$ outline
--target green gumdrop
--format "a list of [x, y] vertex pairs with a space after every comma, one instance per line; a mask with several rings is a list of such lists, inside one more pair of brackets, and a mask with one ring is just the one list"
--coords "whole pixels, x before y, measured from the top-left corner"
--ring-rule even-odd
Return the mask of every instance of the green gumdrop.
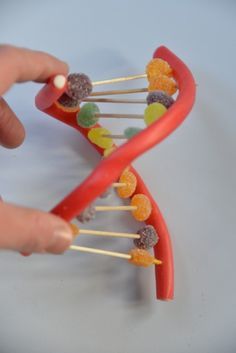
[[141, 128], [133, 127], [129, 127], [125, 129], [124, 132], [124, 136], [128, 139], [132, 138], [134, 136], [140, 132], [141, 131], [143, 130]]
[[154, 104], [150, 104], [145, 110], [144, 115], [144, 119], [147, 126], [150, 125], [160, 118], [167, 110], [167, 109], [163, 104], [159, 103], [152, 103]]
[[95, 114], [100, 113], [98, 106], [94, 103], [85, 103], [81, 108], [77, 115], [77, 121], [78, 125], [84, 128], [88, 128], [92, 127], [97, 124], [98, 120], [98, 117], [95, 116]]

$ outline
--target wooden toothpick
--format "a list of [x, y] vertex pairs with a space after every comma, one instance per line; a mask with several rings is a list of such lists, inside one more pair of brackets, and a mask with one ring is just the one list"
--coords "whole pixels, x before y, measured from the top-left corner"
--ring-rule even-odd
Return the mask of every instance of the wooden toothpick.
[[144, 115], [142, 114], [122, 114], [106, 113], [96, 113], [95, 116], [101, 118], [119, 118], [136, 119], [142, 119], [142, 120], [144, 119]]
[[100, 98], [86, 98], [82, 101], [86, 102], [103, 103], [110, 103], [131, 104], [147, 104], [147, 101], [143, 99], [118, 99]]
[[121, 206], [95, 206], [95, 210], [98, 211], [129, 211], [136, 210], [137, 208], [137, 206], [125, 205]]
[[98, 230], [82, 229], [78, 228], [74, 223], [72, 226], [71, 224], [74, 234], [77, 235], [84, 235], [100, 236], [113, 237], [125, 238], [136, 239], [140, 239], [140, 235], [139, 234], [131, 233], [120, 232], [102, 231]]
[[93, 92], [89, 95], [92, 96], [96, 96], [111, 95], [128, 94], [139, 93], [148, 92], [148, 88], [138, 88], [140, 89], [135, 89], [117, 90], [103, 91], [97, 92]]
[[93, 81], [92, 84], [94, 86], [108, 84], [124, 82], [137, 79], [146, 78], [147, 78], [147, 74], [139, 74], [135, 75], [131, 75], [117, 78], [103, 80], [97, 81]]
[[85, 247], [75, 245], [71, 245], [70, 248], [70, 250], [74, 250], [78, 251], [91, 253], [96, 254], [100, 254], [108, 256], [116, 257], [126, 259], [128, 260], [131, 259], [131, 255], [129, 254], [122, 253], [110, 251], [100, 249]]
[[[71, 245], [69, 249], [72, 250], [89, 253], [98, 254], [119, 258], [125, 259], [129, 261], [131, 263], [135, 265], [140, 266], [148, 267], [148, 266], [153, 264], [158, 265], [162, 264], [162, 261], [153, 257], [153, 256], [146, 251], [142, 250], [142, 254], [146, 254], [143, 256], [147, 256], [149, 262], [145, 261], [146, 260], [145, 258], [142, 262], [142, 256], [141, 257], [139, 253], [138, 258], [132, 258], [134, 257], [130, 254], [123, 253], [110, 251], [101, 249], [86, 247], [79, 246], [75, 245]], [[133, 255], [135, 251], [139, 252], [140, 249], [134, 249], [131, 252]]]

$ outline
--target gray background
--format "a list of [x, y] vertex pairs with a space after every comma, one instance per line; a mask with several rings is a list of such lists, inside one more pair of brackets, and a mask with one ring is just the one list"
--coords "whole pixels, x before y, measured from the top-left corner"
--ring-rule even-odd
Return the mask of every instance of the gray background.
[[[135, 164], [163, 211], [171, 233], [175, 253], [176, 283], [175, 300], [171, 302], [156, 301], [154, 297], [153, 269], [138, 270], [119, 260], [69, 252], [62, 256], [33, 256], [26, 259], [17, 254], [2, 252], [0, 256], [0, 353], [41, 352], [71, 353], [75, 352], [136, 353], [235, 352], [236, 347], [235, 290], [235, 179], [236, 175], [235, 162], [235, 88], [235, 37], [235, 1], [131, 1], [96, 0], [88, 1], [0, 1], [0, 41], [48, 51], [68, 61], [72, 71], [87, 72], [93, 80], [143, 71], [155, 48], [164, 43], [184, 60], [193, 71], [198, 85], [197, 102], [187, 121], [167, 140], [137, 160]], [[27, 137], [24, 145], [15, 151], [0, 150], [1, 169], [0, 178], [0, 192], [5, 199], [16, 203], [48, 210], [86, 176], [99, 161], [97, 154], [77, 132], [37, 111], [34, 105], [34, 95], [40, 87], [34, 83], [14, 87], [7, 95], [8, 100], [26, 126]], [[105, 218], [101, 214], [88, 227], [131, 231], [139, 226], [128, 215], [116, 214]], [[124, 251], [130, 248], [130, 243], [123, 240], [112, 240], [81, 238], [82, 244]], [[114, 120], [105, 124], [119, 134], [127, 122], [121, 123]], [[109, 109], [141, 113], [143, 107], [113, 107]], [[119, 203], [118, 199], [114, 194], [110, 203]]]

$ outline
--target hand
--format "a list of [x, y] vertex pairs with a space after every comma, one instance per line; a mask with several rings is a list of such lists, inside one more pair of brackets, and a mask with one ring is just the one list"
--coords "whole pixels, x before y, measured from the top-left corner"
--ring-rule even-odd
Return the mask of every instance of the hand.
[[[41, 82], [46, 82], [48, 78], [56, 74], [67, 74], [68, 70], [67, 64], [46, 53], [5, 45], [0, 46], [0, 145], [9, 148], [14, 148], [18, 146], [23, 142], [25, 135], [24, 127], [6, 102], [1, 96], [15, 83], [30, 81]], [[51, 214], [31, 209], [16, 206], [0, 201], [0, 248], [10, 249], [26, 253], [39, 252], [61, 253], [66, 250], [72, 240], [72, 232], [68, 224], [60, 218]]]

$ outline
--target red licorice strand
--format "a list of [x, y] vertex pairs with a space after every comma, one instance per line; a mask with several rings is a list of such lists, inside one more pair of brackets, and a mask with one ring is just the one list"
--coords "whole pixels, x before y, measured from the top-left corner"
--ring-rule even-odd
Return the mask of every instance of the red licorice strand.
[[[67, 218], [71, 212], [70, 209], [76, 202], [80, 203], [75, 212], [83, 210], [86, 206], [112, 183], [118, 176], [123, 169], [139, 154], [163, 139], [175, 129], [184, 119], [186, 114], [190, 111], [194, 101], [195, 91], [195, 85], [191, 74], [182, 62], [172, 54], [168, 49], [161, 47], [155, 52], [154, 57], [160, 57], [169, 62], [172, 67], [179, 86], [180, 92], [176, 102], [161, 119], [145, 130], [121, 147], [99, 165], [89, 177], [53, 210], [56, 213]], [[77, 125], [75, 119], [69, 121], [65, 114], [62, 113], [60, 117], [55, 117], [68, 124], [75, 127], [87, 137], [88, 131], [82, 131]], [[165, 245], [162, 241], [163, 249], [163, 253], [169, 256], [168, 263], [172, 255], [170, 243]], [[157, 275], [160, 279], [162, 283], [166, 277], [164, 271], [158, 271]], [[139, 137], [142, 141], [142, 147], [141, 151], [137, 151], [138, 143], [134, 141]], [[115, 164], [119, 166], [119, 172], [116, 174], [113, 167], [114, 162], [119, 162], [117, 159], [120, 159], [120, 162]], [[168, 291], [171, 292], [171, 281], [166, 281]], [[145, 146], [145, 137], [148, 131], [148, 136], [149, 144]], [[49, 110], [48, 113], [54, 117], [55, 109]], [[93, 190], [93, 196], [85, 194], [90, 190]], [[81, 195], [88, 196], [81, 203]], [[129, 147], [129, 151], [137, 153], [131, 153], [127, 156], [127, 147]], [[123, 148], [125, 148], [126, 158], [123, 158]], [[100, 173], [102, 170], [105, 174], [102, 180]], [[132, 142], [135, 146], [135, 151], [132, 151]], [[173, 275], [173, 266], [169, 266], [170, 272], [171, 270]], [[167, 295], [163, 295], [163, 299], [169, 299]], [[109, 173], [104, 170], [109, 166]], [[158, 268], [163, 269], [166, 263]], [[95, 146], [97, 150], [101, 151], [101, 149]], [[96, 185], [96, 189], [90, 188]], [[160, 245], [159, 252], [162, 252]], [[152, 140], [155, 136], [155, 141]], [[158, 296], [162, 295], [159, 292]]]
[[173, 255], [170, 236], [167, 226], [159, 208], [156, 202], [151, 195], [143, 181], [136, 171], [132, 167], [130, 170], [134, 173], [137, 179], [137, 185], [135, 193], [140, 193], [144, 194], [148, 197], [151, 202], [152, 206], [152, 212], [146, 223], [152, 225], [156, 230], [159, 237], [159, 241], [154, 247], [154, 253], [156, 258], [160, 258], [162, 261], [162, 266], [155, 266], [156, 288], [156, 293], [157, 299], [164, 300], [172, 300], [174, 295], [174, 274]]
[[61, 88], [57, 88], [54, 84], [54, 80], [56, 76], [53, 76], [49, 81], [39, 92], [36, 96], [35, 100], [35, 104], [38, 109], [43, 111], [50, 107], [56, 101], [57, 101], [66, 90], [67, 86], [66, 84]]
[[[91, 174], [87, 177], [85, 181], [67, 196], [53, 211], [67, 219], [71, 219], [77, 214], [81, 212], [84, 208], [98, 196], [113, 182], [117, 179], [122, 171], [137, 157], [161, 141], [180, 125], [191, 108], [194, 100], [195, 86], [191, 74], [184, 65], [185, 72], [182, 78], [181, 74], [178, 82], [181, 91], [176, 101], [169, 110], [165, 113], [163, 117], [125, 143], [115, 151], [107, 158], [98, 165]], [[89, 130], [85, 130], [79, 127], [76, 122], [76, 113], [74, 116], [74, 120], [66, 121], [64, 113], [63, 119], [59, 119], [78, 129], [86, 138]], [[87, 194], [81, 201], [79, 196], [82, 193], [86, 193], [89, 192], [89, 197]], [[184, 86], [183, 78], [189, 78], [189, 84]], [[176, 58], [178, 64], [183, 66], [184, 64], [180, 60]], [[75, 205], [76, 202], [76, 208], [70, 208], [70, 205]], [[54, 115], [52, 111], [50, 115]]]
[[[152, 213], [147, 222], [145, 223], [153, 225], [157, 232], [159, 236], [159, 240], [158, 245], [154, 247], [154, 253], [157, 258], [161, 258], [163, 262], [162, 266], [155, 266], [156, 286], [156, 294], [158, 299], [163, 300], [169, 300], [173, 299], [174, 291], [174, 282], [173, 259], [172, 250], [169, 233], [163, 217], [156, 203], [151, 196], [141, 178], [135, 170], [135, 169], [131, 167], [131, 171], [135, 174], [137, 181], [136, 193], [142, 193], [148, 196], [152, 204]], [[47, 110], [47, 113], [52, 116], [58, 118], [63, 122], [75, 128], [81, 132], [87, 139], [88, 130], [82, 128], [75, 123], [76, 119], [76, 113], [66, 113], [62, 111], [55, 105]], [[104, 150], [98, 146], [94, 144], [89, 140], [88, 141], [102, 156]], [[60, 211], [59, 214], [55, 208], [52, 212], [56, 213], [61, 216]], [[78, 203], [82, 202], [79, 198]], [[69, 222], [72, 218], [68, 217]], [[81, 207], [82, 212], [84, 208]], [[99, 128], [99, 125], [95, 126]], [[64, 212], [62, 216], [65, 216]]]

